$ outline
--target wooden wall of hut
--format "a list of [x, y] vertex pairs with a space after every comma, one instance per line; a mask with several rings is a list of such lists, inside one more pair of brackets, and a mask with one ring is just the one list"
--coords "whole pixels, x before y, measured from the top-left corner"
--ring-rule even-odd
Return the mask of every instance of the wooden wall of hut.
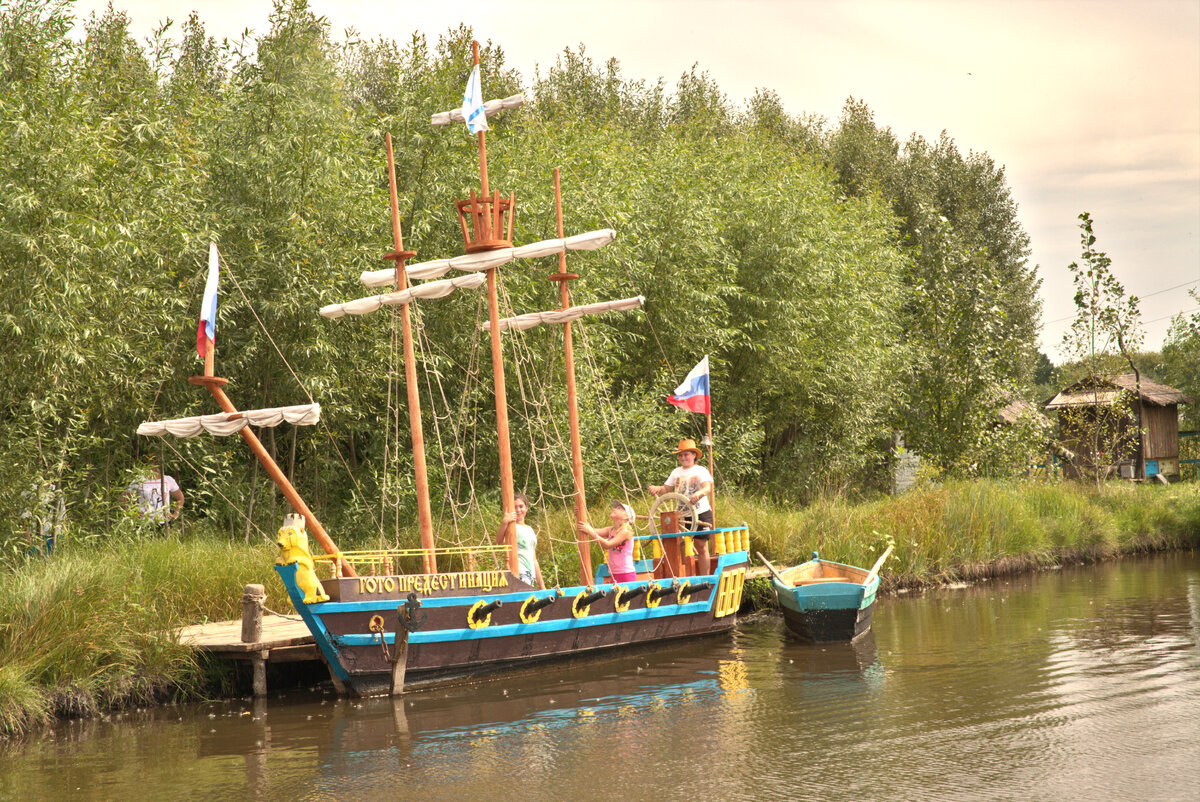
[[1144, 448], [1146, 459], [1177, 459], [1179, 455], [1178, 424], [1178, 409], [1177, 405], [1165, 406], [1146, 404], [1143, 408], [1143, 425], [1146, 431]]
[[[1144, 404], [1142, 411], [1145, 434], [1143, 442], [1143, 460], [1158, 460], [1160, 472], [1167, 475], [1177, 474], [1179, 469], [1178, 405], [1163, 406], [1152, 404]], [[1074, 409], [1072, 416], [1075, 426], [1060, 414], [1060, 440], [1085, 464], [1090, 463], [1092, 445], [1085, 433], [1095, 424], [1096, 409]], [[1137, 401], [1132, 405], [1133, 421], [1124, 421], [1119, 425], [1117, 437], [1125, 441], [1125, 446], [1112, 464], [1125, 460], [1136, 460], [1136, 429]], [[1069, 462], [1064, 465], [1065, 474], [1072, 478], [1080, 478], [1081, 472], [1076, 465]]]

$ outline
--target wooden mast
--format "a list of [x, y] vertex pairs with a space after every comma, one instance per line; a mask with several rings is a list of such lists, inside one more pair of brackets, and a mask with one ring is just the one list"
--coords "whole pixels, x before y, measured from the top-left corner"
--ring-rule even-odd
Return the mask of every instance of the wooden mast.
[[[563, 323], [566, 380], [572, 465], [575, 488], [575, 515], [577, 523], [587, 522], [587, 517], [575, 375], [571, 321]], [[570, 307], [569, 281], [579, 278], [577, 274], [567, 273], [565, 247], [559, 254], [559, 273], [550, 276], [550, 280], [559, 282], [561, 307], [564, 311]], [[592, 574], [590, 539], [581, 533], [578, 536], [581, 581], [585, 586], [591, 582]], [[555, 167], [554, 176], [557, 228], [558, 238], [564, 238], [564, 229], [559, 169]]]
[[[268, 475], [281, 491], [294, 510], [305, 518], [306, 525], [326, 553], [331, 555], [338, 554], [339, 550], [317, 518], [250, 428], [246, 426], [240, 433], [250, 449], [262, 464]], [[237, 409], [221, 388], [227, 383], [226, 379], [215, 376], [215, 344], [213, 339], [205, 337], [204, 376], [189, 377], [189, 383], [206, 386], [223, 411], [237, 414]], [[356, 573], [351, 564], [339, 558], [340, 571], [343, 575], [353, 577]]]
[[[279, 488], [293, 509], [305, 518], [307, 527], [327, 554], [336, 555], [339, 551], [320, 522], [250, 428], [246, 427], [239, 431], [250, 449], [260, 461], [269, 476]], [[226, 379], [209, 375], [188, 378], [190, 383], [206, 386], [222, 410], [228, 413], [238, 413], [237, 409], [223, 391], [222, 386], [227, 383]], [[353, 566], [339, 557], [338, 561], [342, 575], [352, 577], [356, 576]]]
[[[491, 354], [492, 358], [501, 485], [502, 511], [507, 515], [514, 510], [514, 492], [505, 384], [502, 357], [499, 321], [497, 277], [496, 267], [486, 270], [487, 280]], [[476, 251], [511, 246], [511, 242], [491, 244], [502, 232], [493, 223], [493, 214], [485, 212], [489, 193], [485, 130], [478, 133], [481, 192], [480, 202], [474, 215]], [[508, 546], [507, 562], [509, 572], [518, 574], [517, 546], [514, 527], [510, 525], [504, 539]], [[479, 47], [477, 41], [472, 41], [473, 67], [479, 66]], [[499, 215], [498, 198], [491, 211]]]
[[[406, 388], [415, 476], [419, 533], [426, 573], [437, 573], [427, 474], [414, 350], [411, 331], [409, 303], [400, 304], [400, 315]], [[416, 255], [413, 251], [404, 250], [401, 226], [398, 209], [398, 195], [391, 133], [386, 136], [387, 158], [394, 251], [383, 257], [396, 262], [396, 275], [397, 291], [404, 291], [407, 287], [405, 260]]]

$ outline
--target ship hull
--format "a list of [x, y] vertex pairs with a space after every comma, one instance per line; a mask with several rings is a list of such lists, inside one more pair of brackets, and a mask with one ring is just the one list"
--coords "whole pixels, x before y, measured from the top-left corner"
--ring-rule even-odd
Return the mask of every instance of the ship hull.
[[[615, 649], [728, 632], [736, 622], [748, 560], [746, 551], [721, 555], [714, 575], [684, 579], [679, 590], [671, 590], [671, 581], [646, 579], [618, 586], [610, 584], [539, 591], [503, 571], [411, 576], [359, 577], [322, 581], [331, 601], [305, 605], [296, 577], [296, 565], [276, 566], [294, 604], [304, 618], [334, 678], [350, 692], [362, 696], [391, 692], [394, 654], [405, 651], [404, 688], [458, 681], [549, 660], [582, 657]], [[400, 610], [412, 593], [420, 604], [411, 612], [415, 623], [402, 627]], [[663, 591], [657, 599], [648, 600], [649, 592], [629, 595], [634, 590], [647, 585]], [[553, 596], [556, 601], [535, 612], [530, 609], [531, 602]], [[502, 604], [483, 616], [478, 607], [498, 601]], [[588, 594], [603, 590], [608, 594], [583, 604]], [[398, 651], [396, 643], [398, 631], [406, 648]]]

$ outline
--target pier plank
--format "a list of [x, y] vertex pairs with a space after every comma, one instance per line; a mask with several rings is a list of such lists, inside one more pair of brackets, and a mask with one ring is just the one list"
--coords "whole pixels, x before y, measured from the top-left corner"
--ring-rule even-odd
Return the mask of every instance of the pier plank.
[[251, 643], [241, 641], [242, 622], [238, 620], [204, 623], [181, 628], [178, 634], [181, 643], [206, 652], [233, 655], [314, 644], [312, 636], [304, 622], [267, 614], [263, 619], [261, 640]]

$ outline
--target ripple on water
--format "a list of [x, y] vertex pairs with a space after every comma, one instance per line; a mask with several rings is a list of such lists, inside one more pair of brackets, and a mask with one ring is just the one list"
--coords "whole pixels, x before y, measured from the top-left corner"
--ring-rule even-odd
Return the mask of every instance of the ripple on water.
[[418, 692], [403, 698], [344, 701], [316, 692], [258, 704], [242, 701], [159, 710], [71, 724], [0, 757], [0, 789], [11, 798], [109, 799], [153, 793], [158, 798], [392, 798], [400, 792], [415, 798], [547, 799], [612, 797], [665, 799], [982, 800], [1188, 799], [1200, 784], [1200, 748], [1196, 720], [1200, 697], [1200, 558], [1166, 558], [1059, 571], [1049, 575], [879, 601], [873, 633], [853, 644], [803, 644], [786, 637], [778, 615], [743, 621], [735, 635], [524, 673], [455, 688]]

